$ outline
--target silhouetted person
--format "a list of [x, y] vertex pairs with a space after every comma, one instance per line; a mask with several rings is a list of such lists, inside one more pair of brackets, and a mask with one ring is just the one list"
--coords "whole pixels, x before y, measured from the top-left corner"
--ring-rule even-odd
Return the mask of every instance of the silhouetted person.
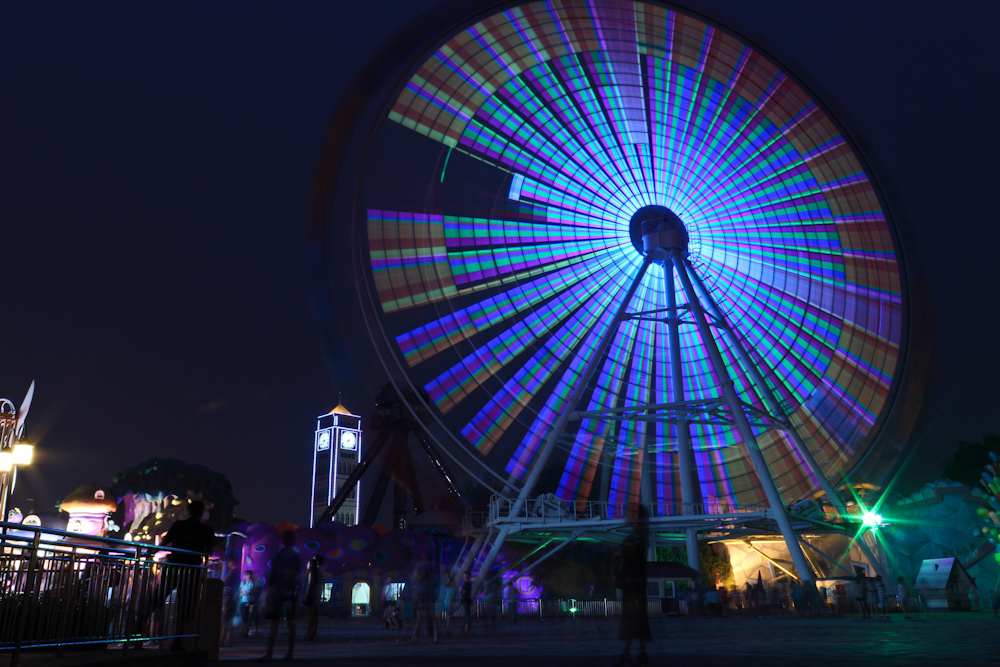
[[471, 593], [472, 585], [470, 573], [467, 571], [463, 573], [463, 578], [459, 588], [459, 594], [464, 616], [464, 631], [467, 633], [471, 632], [471, 606], [472, 600]]
[[864, 575], [860, 573], [857, 573], [853, 583], [854, 594], [862, 619], [867, 618], [867, 590], [866, 579]]
[[283, 548], [273, 557], [266, 585], [267, 593], [267, 614], [271, 624], [266, 653], [259, 661], [264, 662], [272, 662], [272, 655], [278, 632], [279, 624], [282, 618], [286, 619], [289, 635], [289, 648], [284, 660], [292, 660], [296, 635], [295, 614], [301, 576], [301, 565], [298, 553], [294, 550], [295, 536], [294, 531], [285, 531], [282, 535]]
[[[179, 634], [198, 634], [195, 626], [196, 606], [199, 597], [197, 587], [199, 576], [198, 568], [203, 565], [205, 556], [211, 552], [215, 538], [213, 529], [204, 523], [205, 505], [201, 500], [192, 500], [188, 506], [189, 518], [175, 521], [161, 541], [161, 545], [196, 553], [182, 553], [170, 551], [165, 560], [173, 566], [166, 568], [161, 586], [161, 594], [157, 596], [154, 610], [160, 606], [172, 590], [176, 589], [177, 593], [176, 601]], [[171, 643], [171, 650], [184, 650], [182, 640], [178, 638]]]
[[318, 609], [322, 596], [325, 579], [321, 567], [324, 561], [323, 556], [316, 554], [308, 563], [306, 591], [303, 602], [307, 615], [307, 630], [304, 640], [311, 641], [316, 639], [318, 620]]
[[635, 516], [630, 522], [632, 529], [622, 545], [620, 568], [616, 579], [622, 591], [622, 613], [620, 631], [620, 637], [624, 642], [623, 652], [616, 665], [631, 665], [631, 648], [633, 641], [638, 640], [639, 650], [635, 665], [648, 665], [647, 642], [652, 639], [648, 618], [646, 565], [648, 550], [648, 512], [644, 506], [635, 504]]

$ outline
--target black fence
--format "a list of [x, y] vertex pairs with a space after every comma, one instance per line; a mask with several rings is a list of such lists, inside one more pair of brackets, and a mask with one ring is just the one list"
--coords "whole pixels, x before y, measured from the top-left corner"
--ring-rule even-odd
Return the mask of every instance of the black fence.
[[151, 640], [197, 637], [205, 576], [205, 567], [164, 562], [164, 557], [171, 549], [15, 524], [0, 523], [0, 650], [13, 650], [11, 665], [16, 666], [22, 647], [59, 647], [88, 644], [122, 644], [122, 652]]

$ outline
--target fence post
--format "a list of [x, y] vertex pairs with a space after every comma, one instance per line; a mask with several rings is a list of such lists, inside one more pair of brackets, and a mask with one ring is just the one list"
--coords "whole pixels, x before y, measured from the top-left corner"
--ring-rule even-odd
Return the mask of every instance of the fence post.
[[63, 583], [61, 587], [64, 592], [57, 632], [57, 657], [62, 657], [64, 647], [62, 641], [66, 639], [67, 626], [67, 622], [71, 606], [77, 597], [76, 563], [77, 553], [77, 549], [74, 545], [69, 557], [68, 570], [64, 567], [63, 574]]
[[608, 601], [606, 597], [604, 600], [604, 606], [605, 616], [607, 619], [608, 615]]
[[[125, 621], [124, 636], [122, 652], [122, 657], [126, 658], [129, 643], [132, 638], [132, 629], [134, 618], [136, 612], [138, 584], [140, 576], [141, 547], [136, 546], [133, 564], [128, 606]], [[141, 635], [142, 628], [137, 629]]]
[[26, 624], [29, 603], [34, 594], [35, 578], [35, 572], [38, 562], [38, 551], [40, 540], [40, 531], [35, 531], [32, 543], [32, 553], [29, 562], [28, 571], [26, 575], [24, 591], [21, 606], [19, 610], [14, 651], [11, 658], [10, 667], [17, 667]]

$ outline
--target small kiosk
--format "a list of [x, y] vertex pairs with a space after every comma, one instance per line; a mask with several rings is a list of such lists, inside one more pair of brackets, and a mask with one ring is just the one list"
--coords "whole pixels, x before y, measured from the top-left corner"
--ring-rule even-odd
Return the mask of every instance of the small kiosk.
[[974, 584], [971, 578], [959, 560], [955, 558], [940, 558], [938, 559], [924, 559], [917, 575], [914, 588], [923, 596], [930, 611], [967, 611], [971, 609], [969, 590]]

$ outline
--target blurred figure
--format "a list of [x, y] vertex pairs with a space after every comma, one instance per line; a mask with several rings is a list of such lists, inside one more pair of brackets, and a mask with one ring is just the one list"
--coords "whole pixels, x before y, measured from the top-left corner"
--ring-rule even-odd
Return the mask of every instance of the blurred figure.
[[432, 636], [434, 643], [438, 642], [437, 626], [435, 616], [435, 595], [436, 591], [431, 576], [431, 568], [426, 556], [422, 555], [417, 562], [413, 575], [413, 592], [416, 611], [415, 627], [411, 641], [418, 644], [422, 633], [421, 628], [424, 623], [428, 625], [428, 635]]
[[239, 587], [239, 613], [241, 621], [241, 636], [246, 637], [257, 633], [257, 603], [260, 593], [260, 587], [253, 571], [247, 570]]
[[901, 610], [905, 617], [908, 613], [907, 599], [908, 597], [908, 589], [904, 577], [900, 576], [897, 580], [896, 593], [897, 591], [897, 597]]
[[453, 603], [454, 599], [454, 584], [448, 569], [443, 569], [441, 575], [441, 583], [438, 593], [438, 603], [439, 607], [438, 612], [439, 618], [443, 613], [443, 620], [445, 625], [444, 632], [450, 634], [450, 629]]
[[296, 534], [292, 531], [286, 531], [281, 535], [283, 548], [273, 557], [267, 580], [267, 615], [271, 622], [266, 653], [258, 662], [271, 662], [281, 618], [286, 619], [289, 636], [289, 648], [284, 660], [289, 661], [293, 659], [293, 650], [296, 637], [295, 614], [301, 578], [301, 565], [298, 554], [294, 548]]
[[463, 575], [462, 581], [459, 588], [459, 595], [461, 604], [463, 609], [464, 619], [464, 632], [471, 633], [471, 605], [472, 601], [471, 592], [472, 585], [470, 572], [466, 571]]
[[797, 580], [793, 580], [791, 587], [791, 595], [794, 615], [798, 618], [804, 618], [806, 610], [805, 605], [805, 595], [803, 585]]
[[615, 583], [622, 591], [622, 613], [620, 631], [620, 637], [624, 642], [623, 652], [615, 665], [622, 666], [632, 664], [631, 649], [633, 641], [638, 640], [639, 648], [635, 665], [648, 665], [647, 644], [651, 639], [647, 605], [647, 583], [646, 564], [648, 549], [648, 512], [644, 506], [635, 504], [635, 517], [630, 521], [632, 530], [622, 545], [619, 568]]
[[883, 583], [881, 575], [876, 575], [873, 582], [876, 595], [877, 612], [880, 618], [885, 620], [889, 620], [887, 601], [887, 591], [884, 583]]
[[239, 559], [234, 558], [230, 555], [227, 559], [224, 571], [223, 606], [223, 618], [220, 641], [221, 646], [229, 646], [232, 628], [236, 617], [238, 592], [239, 566]]
[[863, 574], [857, 572], [853, 584], [854, 594], [862, 619], [867, 618], [867, 588], [865, 578]]
[[488, 623], [492, 631], [495, 632], [502, 611], [499, 584], [499, 575], [491, 578], [488, 574], [483, 586], [483, 597], [486, 608]]
[[866, 603], [867, 601], [866, 608], [869, 614], [869, 618], [876, 619], [878, 611], [878, 594], [876, 589], [874, 579], [865, 577]]
[[516, 580], [512, 579], [506, 589], [508, 591], [507, 595], [508, 599], [508, 613], [510, 622], [516, 624], [518, 615], [518, 601], [520, 596], [520, 592], [516, 584]]
[[307, 572], [306, 592], [303, 602], [307, 615], [307, 630], [304, 640], [311, 641], [316, 639], [318, 620], [318, 609], [321, 601], [325, 579], [321, 567], [324, 561], [323, 556], [318, 554], [310, 559]]
[[386, 630], [401, 630], [403, 626], [402, 621], [402, 615], [399, 610], [397, 602], [397, 595], [391, 578], [387, 577], [383, 589], [381, 602], [383, 611], [383, 618]]

